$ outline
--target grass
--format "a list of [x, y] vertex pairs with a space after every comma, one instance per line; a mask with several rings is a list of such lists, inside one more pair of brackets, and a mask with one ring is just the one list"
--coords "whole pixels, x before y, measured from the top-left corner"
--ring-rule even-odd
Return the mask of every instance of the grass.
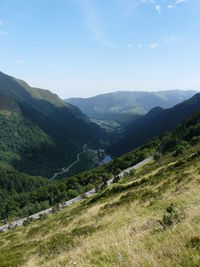
[[53, 214], [48, 217], [4, 233], [0, 234], [0, 267], [17, 266], [47, 266], [115, 266], [170, 267], [195, 267], [200, 266], [200, 199], [199, 195], [200, 187], [199, 150], [199, 145], [188, 149], [183, 155], [175, 157], [171, 154], [165, 155], [158, 161], [137, 170], [133, 175], [122, 180], [90, 198]]

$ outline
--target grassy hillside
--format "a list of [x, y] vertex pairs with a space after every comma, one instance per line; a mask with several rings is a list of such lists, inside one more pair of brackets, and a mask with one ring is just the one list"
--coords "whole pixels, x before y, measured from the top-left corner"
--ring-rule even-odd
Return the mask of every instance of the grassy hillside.
[[[140, 153], [147, 149], [158, 147], [160, 142], [163, 155], [157, 154], [154, 161], [114, 184], [108, 187], [104, 187], [99, 193], [75, 205], [31, 223], [8, 232], [0, 234], [0, 266], [126, 266], [146, 266], [198, 266], [200, 259], [200, 210], [199, 206], [200, 174], [199, 162], [200, 152], [199, 138], [200, 134], [200, 113], [197, 113], [168, 134], [140, 149]], [[138, 151], [134, 151], [115, 161], [114, 165], [110, 164], [107, 170], [114, 172], [119, 167], [126, 168], [133, 159], [133, 155]], [[100, 176], [96, 170], [96, 177]]]
[[160, 159], [140, 169], [134, 174], [122, 180], [101, 192], [97, 195], [78, 204], [35, 222], [6, 233], [0, 233], [0, 266], [121, 266], [141, 266], [198, 266], [200, 259], [199, 247], [200, 243], [200, 222], [199, 196], [200, 184], [199, 154], [200, 145], [195, 145], [179, 156], [173, 156], [170, 152]]

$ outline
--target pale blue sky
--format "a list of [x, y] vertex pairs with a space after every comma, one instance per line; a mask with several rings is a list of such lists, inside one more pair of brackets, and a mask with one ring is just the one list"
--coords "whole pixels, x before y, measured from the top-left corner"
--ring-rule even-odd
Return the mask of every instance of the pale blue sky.
[[118, 90], [144, 90], [185, 89], [200, 89], [200, 0], [0, 0], [0, 70], [6, 73], [23, 79], [31, 85], [49, 89], [63, 98], [75, 96], [81, 96], [85, 97]]

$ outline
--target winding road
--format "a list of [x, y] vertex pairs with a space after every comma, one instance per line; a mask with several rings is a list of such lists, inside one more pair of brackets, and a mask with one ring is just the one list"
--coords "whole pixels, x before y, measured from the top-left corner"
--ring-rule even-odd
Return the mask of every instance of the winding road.
[[[13, 229], [18, 226], [22, 226], [25, 221], [32, 219], [38, 219], [42, 216], [51, 214], [53, 211], [52, 207], [48, 209], [44, 210], [32, 215], [28, 217], [23, 218], [6, 224], [2, 226], [0, 226], [0, 232], [4, 232], [10, 229]], [[123, 178], [125, 174], [130, 173], [131, 170], [137, 169], [150, 162], [151, 160], [152, 162], [153, 156], [149, 157], [135, 165], [122, 171], [119, 175], [119, 177]], [[81, 195], [77, 197], [65, 202], [64, 204], [59, 204], [59, 207], [62, 208], [70, 206], [74, 203], [80, 202], [83, 198]], [[85, 149], [87, 148], [87, 144], [86, 143], [83, 147], [83, 152], [77, 154], [77, 158], [76, 162], [72, 163], [67, 169], [69, 168], [69, 169], [73, 166], [79, 161], [79, 156], [80, 158], [81, 154], [85, 153]], [[95, 194], [97, 190], [93, 189], [89, 191], [84, 194], [88, 197], [89, 197]], [[113, 182], [114, 178], [111, 179], [107, 181], [107, 185], [111, 185]]]
[[77, 153], [76, 157], [77, 159], [66, 168], [63, 168], [62, 171], [58, 172], [55, 173], [49, 180], [51, 181], [55, 179], [58, 175], [61, 175], [68, 172], [70, 169], [80, 161], [80, 156], [84, 154], [86, 152], [87, 146], [89, 144], [84, 144], [82, 148], [82, 152]]

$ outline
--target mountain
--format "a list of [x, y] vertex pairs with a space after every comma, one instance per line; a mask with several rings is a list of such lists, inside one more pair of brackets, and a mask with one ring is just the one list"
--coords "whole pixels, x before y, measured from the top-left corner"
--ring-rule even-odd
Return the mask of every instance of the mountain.
[[[55, 208], [52, 215], [42, 217], [35, 221], [28, 220], [24, 225], [0, 234], [0, 258], [1, 266], [7, 267], [14, 266], [80, 266], [117, 266], [153, 266], [185, 266], [198, 267], [200, 260], [200, 207], [199, 203], [200, 177], [199, 157], [200, 153], [200, 111], [171, 131], [167, 134], [150, 142], [103, 167], [94, 171], [79, 175], [80, 179], [73, 177], [74, 185], [79, 181], [86, 182], [93, 182], [97, 185], [104, 183], [97, 193], [61, 210]], [[133, 171], [120, 179], [115, 179], [114, 184], [106, 185], [106, 171], [114, 175], [120, 166], [122, 170], [131, 164], [133, 165], [152, 154], [154, 158], [145, 165], [140, 164], [137, 171]], [[51, 186], [51, 190], [41, 191], [38, 195], [41, 199], [50, 198], [55, 199], [52, 188], [57, 185], [55, 192], [63, 192], [73, 183], [66, 179]], [[163, 154], [154, 154], [158, 147], [165, 147]], [[32, 192], [31, 200], [37, 196], [38, 190]], [[13, 201], [9, 208], [15, 208]], [[19, 204], [24, 206], [24, 201]], [[155, 114], [160, 110], [154, 110]], [[24, 195], [25, 201], [28, 195]]]
[[82, 151], [82, 145], [95, 139], [95, 137], [100, 138], [100, 131], [98, 126], [94, 124], [76, 107], [70, 104], [66, 104], [56, 95], [49, 91], [31, 87], [25, 82], [2, 73], [0, 73], [0, 161], [7, 163], [21, 171], [34, 175], [52, 176], [55, 171], [76, 159], [76, 153]]
[[80, 110], [91, 118], [95, 119], [106, 120], [117, 120], [121, 121], [126, 120], [130, 120], [130, 114], [132, 115], [132, 119], [136, 118], [140, 115], [144, 115], [153, 108], [157, 106], [164, 108], [169, 108], [183, 101], [192, 97], [196, 93], [195, 91], [173, 90], [170, 91], [147, 92], [135, 91], [122, 91], [111, 93], [99, 95], [89, 98], [73, 98], [65, 99], [64, 102], [72, 104], [76, 106], [81, 109]]
[[164, 110], [159, 107], [154, 108], [148, 113], [144, 116], [138, 119], [128, 127], [125, 134], [123, 138], [113, 145], [110, 150], [113, 155], [120, 155], [144, 143], [154, 137], [162, 134], [170, 130], [185, 119], [191, 116], [192, 114], [200, 109], [200, 93], [195, 95], [190, 99], [185, 101], [169, 109]]

